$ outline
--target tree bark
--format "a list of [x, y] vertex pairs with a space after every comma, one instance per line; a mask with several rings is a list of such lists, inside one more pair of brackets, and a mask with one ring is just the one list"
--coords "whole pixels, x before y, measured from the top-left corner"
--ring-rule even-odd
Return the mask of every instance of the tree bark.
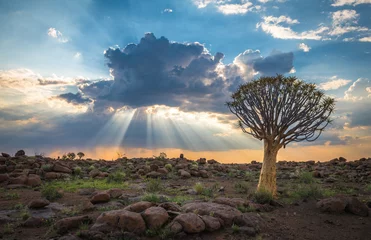
[[270, 141], [266, 140], [264, 140], [264, 157], [260, 175], [258, 187], [258, 191], [266, 191], [270, 192], [273, 196], [276, 196], [276, 164], [277, 154], [280, 148], [279, 146], [274, 146]]

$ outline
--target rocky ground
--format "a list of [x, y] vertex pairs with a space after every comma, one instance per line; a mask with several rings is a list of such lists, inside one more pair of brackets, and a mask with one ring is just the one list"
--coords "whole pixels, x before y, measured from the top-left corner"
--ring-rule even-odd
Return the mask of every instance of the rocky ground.
[[183, 158], [169, 159], [163, 157], [126, 159], [122, 158], [112, 161], [85, 159], [79, 160], [66, 158], [62, 160], [39, 156], [26, 156], [24, 151], [18, 151], [13, 157], [4, 152], [0, 158], [0, 239], [54, 239], [67, 240], [90, 239], [94, 240], [109, 239], [327, 239], [371, 239], [371, 220], [370, 216], [371, 198], [371, 158], [352, 161], [340, 158], [325, 162], [308, 161], [304, 162], [278, 162], [278, 195], [275, 199], [263, 192], [255, 193], [261, 163], [255, 162], [248, 164], [221, 164], [214, 160], [201, 159], [194, 161]]

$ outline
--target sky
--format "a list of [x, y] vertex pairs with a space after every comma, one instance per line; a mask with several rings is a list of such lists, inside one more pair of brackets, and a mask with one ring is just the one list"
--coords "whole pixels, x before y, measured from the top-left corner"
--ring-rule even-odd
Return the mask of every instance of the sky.
[[261, 142], [242, 132], [238, 127], [237, 120], [225, 104], [240, 85], [263, 76], [285, 75], [297, 77], [309, 83], [314, 83], [327, 95], [336, 98], [336, 110], [333, 116], [334, 121], [317, 141], [291, 144], [279, 152], [278, 159], [294, 161], [311, 160], [325, 161], [340, 156], [353, 160], [371, 156], [371, 0], [140, 0], [63, 0], [59, 1], [37, 0], [0, 0], [0, 151], [13, 154], [20, 149], [25, 149], [28, 155], [41, 154], [56, 157], [72, 151], [83, 151], [87, 157], [113, 159], [122, 154], [131, 157], [149, 157], [164, 152], [170, 157], [178, 157], [180, 153], [192, 159], [203, 157], [224, 162], [246, 163], [254, 160], [261, 161], [263, 154]]

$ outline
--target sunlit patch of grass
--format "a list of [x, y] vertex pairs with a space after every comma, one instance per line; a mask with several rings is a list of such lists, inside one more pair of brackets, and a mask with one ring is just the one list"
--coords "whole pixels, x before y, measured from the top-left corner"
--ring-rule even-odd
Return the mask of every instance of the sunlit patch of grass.
[[160, 192], [160, 191], [164, 189], [163, 188], [162, 183], [160, 179], [149, 179], [146, 184], [146, 191], [151, 193]]
[[237, 193], [249, 193], [250, 187], [249, 183], [244, 181], [239, 182], [235, 183], [234, 187]]
[[312, 173], [307, 171], [304, 171], [299, 174], [299, 181], [302, 183], [306, 184], [310, 184], [315, 182], [315, 180]]
[[189, 195], [176, 195], [178, 196], [171, 197], [170, 200], [172, 202], [174, 202], [181, 206], [185, 203], [185, 202], [194, 200], [195, 198], [193, 196]]
[[128, 188], [128, 184], [124, 182], [109, 182], [104, 179], [91, 179], [87, 180], [79, 179], [75, 179], [71, 181], [64, 181], [58, 180], [50, 182], [49, 184], [54, 187], [58, 189], [62, 189], [66, 192], [75, 192], [79, 189], [94, 188], [92, 189], [107, 190], [113, 188], [126, 189]]

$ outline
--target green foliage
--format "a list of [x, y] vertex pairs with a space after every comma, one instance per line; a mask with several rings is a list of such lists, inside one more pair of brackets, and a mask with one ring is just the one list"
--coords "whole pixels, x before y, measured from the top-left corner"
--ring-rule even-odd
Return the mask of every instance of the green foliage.
[[193, 189], [196, 191], [197, 194], [201, 194], [203, 193], [205, 189], [202, 183], [198, 182], [194, 185]]
[[76, 156], [75, 153], [71, 152], [70, 151], [67, 155], [68, 159], [72, 160], [75, 159]]
[[320, 185], [312, 183], [313, 184], [300, 185], [296, 187], [294, 192], [292, 194], [293, 197], [299, 199], [316, 199], [324, 197], [329, 197], [335, 194], [335, 192], [331, 190], [322, 188]]
[[123, 183], [125, 180], [126, 174], [122, 171], [119, 170], [109, 174], [107, 178], [107, 183], [113, 183], [111, 182], [118, 183]]
[[365, 189], [367, 192], [371, 192], [371, 184], [367, 184], [369, 185], [366, 185]]
[[20, 216], [24, 221], [31, 217], [31, 214], [27, 208], [23, 208], [20, 213]]
[[25, 205], [21, 203], [19, 203], [15, 204], [12, 208], [12, 209], [17, 210], [21, 210], [25, 208]]
[[79, 230], [83, 230], [81, 231], [85, 230], [89, 230], [89, 223], [83, 222], [79, 225]]
[[82, 152], [78, 152], [77, 155], [79, 158], [80, 159], [86, 155]]
[[272, 193], [267, 190], [263, 189], [260, 189], [256, 191], [253, 196], [254, 201], [260, 204], [269, 204], [273, 199]]
[[251, 171], [246, 171], [244, 175], [245, 180], [248, 181], [254, 181], [255, 180], [255, 176], [253, 172]]
[[41, 168], [45, 171], [47, 172], [52, 171], [53, 165], [51, 164], [45, 164], [44, 166], [43, 164]]
[[73, 170], [73, 174], [77, 176], [80, 176], [82, 172], [82, 171], [81, 167], [75, 167]]
[[10, 192], [5, 194], [5, 199], [9, 200], [13, 200], [18, 199], [20, 198], [19, 194], [15, 192]]
[[170, 164], [166, 164], [165, 167], [170, 173], [173, 169], [173, 166]]
[[231, 228], [233, 233], [235, 234], [240, 232], [240, 227], [238, 226], [239, 225], [233, 224]]
[[11, 234], [15, 232], [15, 227], [14, 225], [10, 223], [6, 223], [4, 226], [3, 231], [4, 234]]
[[143, 196], [142, 197], [141, 201], [146, 201], [156, 203], [158, 203], [170, 200], [168, 198], [163, 196], [159, 196], [158, 194], [152, 193], [147, 193]]
[[307, 171], [302, 171], [304, 172], [301, 172], [299, 176], [299, 180], [301, 183], [310, 184], [315, 182], [315, 180], [312, 173]]
[[64, 208], [61, 210], [61, 214], [71, 217], [74, 216], [78, 216], [76, 215], [80, 214], [80, 212], [77, 208], [73, 207], [71, 208]]
[[246, 206], [248, 207], [242, 206], [238, 206], [237, 209], [243, 213], [249, 212], [253, 212], [257, 210], [252, 206]]
[[147, 229], [145, 233], [146, 236], [152, 238], [157, 237], [162, 240], [169, 239], [173, 236], [173, 235], [170, 230], [171, 229], [164, 227], [166, 228], [154, 229]]
[[95, 169], [95, 168], [92, 164], [88, 169], [89, 172]]
[[194, 197], [190, 195], [177, 195], [173, 197], [169, 200], [172, 202], [174, 202], [181, 206], [185, 203], [185, 202], [194, 200]]
[[163, 188], [162, 183], [160, 179], [149, 179], [146, 184], [146, 191], [150, 193], [154, 193], [159, 192], [164, 189]]
[[52, 183], [49, 183], [42, 185], [41, 193], [42, 197], [43, 197], [51, 201], [57, 200], [58, 199], [62, 197], [63, 197], [63, 195], [57, 186], [56, 186]]
[[244, 182], [239, 182], [235, 183], [234, 187], [237, 193], [245, 193], [245, 194], [249, 192], [250, 186], [248, 182], [242, 181]]

